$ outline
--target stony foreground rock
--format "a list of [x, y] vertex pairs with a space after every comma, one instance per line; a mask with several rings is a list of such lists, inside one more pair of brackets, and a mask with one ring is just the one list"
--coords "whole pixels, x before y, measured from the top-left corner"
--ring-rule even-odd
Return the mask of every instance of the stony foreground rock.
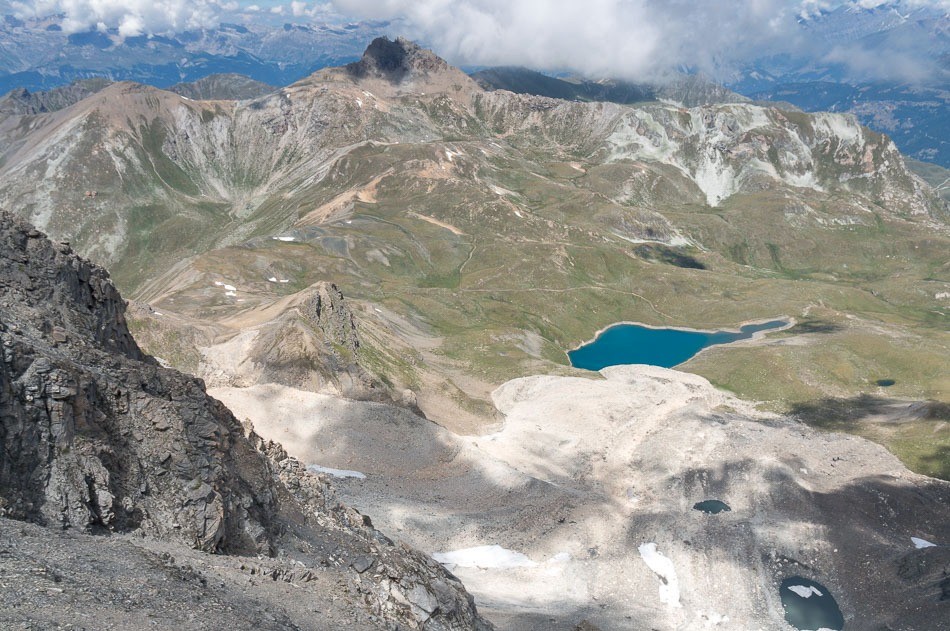
[[[162, 367], [141, 352], [126, 327], [123, 301], [105, 271], [73, 254], [68, 244], [53, 244], [39, 232], [0, 211], [0, 336], [4, 355], [0, 364], [0, 504], [4, 533], [11, 529], [9, 519], [30, 521], [48, 528], [50, 549], [65, 547], [78, 554], [93, 544], [82, 538], [61, 539], [61, 532], [143, 536], [147, 546], [253, 556], [254, 561], [228, 567], [292, 584], [309, 584], [328, 568], [340, 582], [331, 588], [350, 595], [355, 620], [363, 614], [370, 628], [479, 629], [491, 628], [478, 617], [473, 602], [460, 583], [429, 558], [393, 542], [374, 529], [367, 518], [337, 502], [325, 479], [312, 475], [274, 443], [267, 443], [243, 427], [222, 404], [206, 395], [202, 381]], [[6, 622], [51, 620], [66, 615], [51, 603], [52, 611], [28, 607], [7, 615]], [[292, 619], [273, 628], [330, 628], [311, 612], [302, 621]], [[116, 618], [135, 627], [138, 615], [159, 603], [141, 601]], [[138, 572], [118, 554], [108, 560], [116, 575]], [[24, 530], [25, 541], [35, 541], [36, 530]], [[17, 556], [0, 556], [0, 563], [16, 563]]]

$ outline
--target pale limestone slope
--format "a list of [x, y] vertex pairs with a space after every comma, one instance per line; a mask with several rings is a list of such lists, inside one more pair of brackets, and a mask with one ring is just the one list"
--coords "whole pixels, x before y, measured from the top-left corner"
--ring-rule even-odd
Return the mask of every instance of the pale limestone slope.
[[[267, 436], [281, 441], [305, 462], [366, 473], [367, 478], [338, 481], [346, 497], [382, 524], [434, 554], [494, 545], [504, 548], [472, 552], [482, 567], [452, 566], [491, 617], [504, 629], [570, 629], [584, 617], [604, 628], [785, 628], [776, 584], [789, 575], [816, 578], [833, 592], [853, 629], [891, 622], [899, 628], [923, 628], [947, 614], [948, 603], [941, 600], [940, 572], [950, 561], [946, 548], [915, 549], [910, 537], [950, 542], [950, 484], [911, 474], [883, 448], [856, 437], [815, 432], [792, 420], [761, 414], [695, 375], [647, 366], [624, 366], [604, 370], [602, 379], [536, 376], [509, 381], [493, 394], [505, 424], [494, 434], [463, 438], [405, 412], [379, 405], [354, 403], [271, 386], [247, 390], [221, 389], [214, 392]], [[678, 606], [660, 599], [661, 582], [637, 551], [648, 542], [672, 562], [679, 586]], [[710, 498], [725, 500], [733, 511], [712, 517], [691, 509], [694, 503]]]

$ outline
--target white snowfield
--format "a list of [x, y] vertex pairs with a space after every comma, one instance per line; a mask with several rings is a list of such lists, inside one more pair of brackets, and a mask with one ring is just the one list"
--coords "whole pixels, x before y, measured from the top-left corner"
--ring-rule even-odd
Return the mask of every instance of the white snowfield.
[[640, 556], [649, 568], [660, 578], [659, 595], [660, 601], [674, 607], [680, 607], [680, 598], [679, 583], [673, 562], [658, 551], [655, 543], [650, 542], [640, 545], [638, 549]]
[[431, 556], [441, 564], [454, 567], [489, 569], [504, 569], [534, 567], [538, 565], [524, 554], [503, 548], [498, 545], [485, 545], [442, 553], [435, 553]]
[[344, 479], [345, 478], [366, 479], [367, 476], [363, 473], [358, 471], [337, 469], [311, 464], [306, 467], [308, 471], [317, 474], [323, 473], [331, 476], [331, 477]]
[[284, 242], [292, 242], [296, 241], [296, 238], [291, 236], [276, 236], [272, 239]]
[[911, 537], [911, 540], [914, 545], [916, 549], [922, 549], [932, 547], [937, 547], [937, 545], [933, 543], [923, 539], [915, 537]]

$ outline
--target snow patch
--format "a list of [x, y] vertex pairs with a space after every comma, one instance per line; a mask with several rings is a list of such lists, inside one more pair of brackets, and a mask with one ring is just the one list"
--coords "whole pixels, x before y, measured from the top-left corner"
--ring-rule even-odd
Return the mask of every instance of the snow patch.
[[274, 283], [278, 282], [278, 279], [275, 277], [271, 277], [267, 279], [270, 282]]
[[674, 607], [680, 607], [680, 594], [678, 580], [673, 563], [669, 558], [658, 552], [655, 543], [649, 542], [639, 546], [638, 550], [641, 557], [648, 567], [652, 571], [660, 578], [662, 583], [659, 588], [659, 595], [660, 601]]
[[672, 247], [682, 247], [694, 245], [692, 241], [680, 235], [675, 235], [666, 240], [654, 239], [649, 239], [631, 238], [616, 232], [612, 232], [613, 235], [630, 243], [637, 244], [655, 243]]
[[920, 538], [915, 537], [911, 537], [911, 540], [915, 546], [916, 549], [922, 549], [932, 547], [937, 547], [936, 544]]
[[794, 585], [789, 587], [789, 590], [793, 592], [802, 598], [809, 599], [812, 595], [823, 596], [822, 592], [813, 586]]
[[357, 98], [355, 101], [358, 107], [361, 108], [363, 107], [363, 102], [361, 99]]
[[277, 236], [272, 239], [284, 242], [292, 242], [296, 241], [296, 238], [291, 236]]
[[366, 479], [366, 475], [358, 471], [348, 470], [343, 470], [325, 467], [311, 464], [306, 467], [307, 470], [312, 473], [317, 474], [323, 473], [335, 478], [347, 478]]
[[950, 299], [950, 292], [940, 292], [935, 294], [935, 299], [939, 300]]
[[538, 565], [524, 554], [506, 549], [498, 545], [487, 545], [441, 553], [432, 553], [432, 558], [444, 565], [468, 568], [491, 569], [509, 569], [534, 567]]

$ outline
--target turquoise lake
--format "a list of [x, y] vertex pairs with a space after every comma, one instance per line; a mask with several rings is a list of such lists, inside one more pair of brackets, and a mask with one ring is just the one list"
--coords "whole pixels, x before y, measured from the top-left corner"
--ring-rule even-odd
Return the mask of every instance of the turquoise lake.
[[784, 327], [789, 323], [781, 319], [767, 322], [742, 326], [739, 331], [692, 331], [668, 328], [653, 328], [632, 324], [617, 324], [603, 331], [594, 341], [568, 353], [571, 366], [589, 370], [599, 370], [609, 366], [627, 364], [645, 364], [671, 368], [688, 360], [705, 348], [751, 338], [755, 333]]

